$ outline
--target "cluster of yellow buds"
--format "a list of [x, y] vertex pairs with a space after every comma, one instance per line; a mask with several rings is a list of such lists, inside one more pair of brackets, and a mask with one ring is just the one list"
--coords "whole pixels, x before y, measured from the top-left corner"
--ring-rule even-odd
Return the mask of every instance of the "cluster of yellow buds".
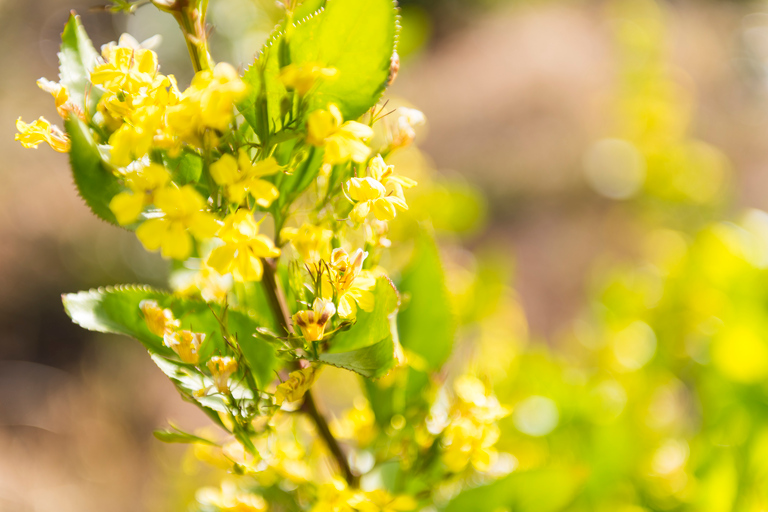
[[501, 433], [496, 422], [508, 414], [507, 410], [501, 406], [495, 396], [488, 391], [484, 383], [473, 376], [466, 375], [458, 378], [454, 383], [456, 400], [450, 413], [449, 422], [443, 433], [442, 446], [443, 450], [442, 459], [447, 468], [454, 472], [460, 472], [470, 465], [476, 470], [483, 472], [488, 471], [499, 456], [494, 447]]
[[310, 512], [407, 512], [417, 509], [418, 503], [412, 497], [404, 495], [393, 495], [387, 491], [380, 489], [369, 491], [353, 490], [348, 488], [342, 481], [335, 479], [318, 487], [317, 501]]

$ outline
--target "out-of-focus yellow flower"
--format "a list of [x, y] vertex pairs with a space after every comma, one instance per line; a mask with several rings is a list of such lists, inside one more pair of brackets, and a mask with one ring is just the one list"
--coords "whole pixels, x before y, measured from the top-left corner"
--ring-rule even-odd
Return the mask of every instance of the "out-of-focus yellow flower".
[[149, 165], [124, 174], [125, 185], [131, 190], [122, 192], [114, 196], [110, 202], [109, 207], [114, 214], [119, 224], [124, 225], [133, 223], [139, 216], [145, 206], [154, 203], [154, 192], [166, 186], [171, 179], [170, 172], [163, 166], [155, 162]]
[[288, 227], [281, 230], [281, 238], [290, 241], [292, 246], [306, 263], [316, 263], [327, 256], [330, 251], [330, 242], [333, 236], [333, 231], [317, 226], [305, 223], [299, 228]]
[[145, 49], [138, 49], [116, 46], [106, 48], [104, 56], [106, 63], [95, 66], [90, 76], [91, 83], [100, 86], [109, 91], [114, 92], [126, 91], [133, 94], [138, 93], [141, 88], [150, 85], [153, 81], [157, 72], [158, 65], [157, 56], [153, 51]]
[[357, 223], [362, 223], [372, 211], [377, 220], [387, 221], [395, 218], [397, 210], [406, 211], [408, 207], [404, 199], [401, 187], [396, 184], [393, 188], [393, 192], [388, 194], [384, 186], [378, 181], [370, 177], [363, 178], [351, 178], [347, 183], [348, 196], [356, 204], [350, 214], [350, 218]]
[[357, 306], [367, 312], [372, 311], [374, 306], [374, 296], [370, 290], [375, 286], [376, 280], [370, 272], [362, 270], [363, 263], [368, 254], [361, 249], [357, 249], [351, 256], [343, 248], [337, 248], [332, 253], [329, 265], [331, 271], [330, 282], [338, 300], [338, 313], [341, 318], [350, 318], [356, 316]]
[[391, 242], [387, 237], [389, 230], [388, 222], [375, 219], [369, 219], [364, 225], [365, 239], [367, 243], [375, 247], [389, 248], [391, 246]]
[[358, 446], [365, 446], [371, 442], [375, 436], [377, 431], [375, 420], [375, 416], [367, 401], [363, 399], [360, 404], [356, 399], [354, 408], [349, 409], [339, 418], [331, 422], [331, 428], [334, 436], [343, 439], [354, 440]]
[[203, 147], [205, 133], [208, 128], [222, 132], [227, 129], [234, 117], [234, 104], [246, 94], [246, 86], [232, 66], [225, 63], [218, 63], [214, 69], [198, 72], [193, 79], [190, 87], [183, 92], [179, 104], [169, 107], [167, 120], [170, 127], [185, 141], [199, 147]]
[[57, 111], [62, 118], [66, 118], [69, 112], [72, 111], [72, 105], [68, 103], [69, 99], [69, 93], [66, 87], [57, 82], [51, 81], [41, 77], [37, 82], [38, 87], [44, 91], [50, 93], [54, 98]]
[[154, 192], [154, 203], [164, 213], [164, 217], [150, 219], [141, 224], [136, 231], [137, 236], [147, 250], [152, 251], [161, 249], [162, 258], [184, 260], [189, 256], [192, 250], [192, 237], [199, 240], [203, 240], [212, 237], [220, 227], [218, 223], [210, 212], [204, 211], [205, 202], [201, 195], [190, 184], [180, 188], [166, 187]]
[[233, 277], [228, 275], [223, 276], [214, 269], [205, 263], [203, 263], [197, 272], [178, 275], [172, 283], [176, 294], [182, 296], [194, 296], [198, 295], [207, 302], [223, 302], [227, 299], [228, 294], [232, 287]]
[[290, 64], [281, 69], [279, 78], [288, 90], [294, 89], [300, 96], [305, 96], [319, 80], [334, 78], [338, 72], [335, 68], [326, 68], [317, 63], [305, 63], [300, 65], [294, 64]]
[[240, 282], [255, 281], [261, 280], [263, 269], [261, 258], [267, 258], [278, 257], [281, 252], [279, 248], [275, 247], [271, 239], [265, 235], [258, 233], [259, 227], [250, 211], [246, 209], [241, 209], [225, 218], [224, 225], [219, 231], [217, 235], [225, 244], [215, 248], [208, 257], [207, 264], [218, 272], [223, 275], [231, 272], [235, 280]]
[[180, 324], [179, 320], [175, 319], [171, 310], [160, 308], [157, 302], [153, 300], [144, 300], [140, 302], [139, 307], [143, 315], [148, 328], [152, 333], [163, 338], [167, 332], [172, 331], [179, 328]]
[[216, 183], [223, 186], [228, 200], [241, 205], [249, 192], [258, 205], [267, 209], [279, 195], [278, 189], [271, 183], [260, 178], [278, 173], [279, 165], [275, 159], [271, 157], [253, 164], [245, 151], [241, 149], [236, 160], [231, 154], [225, 154], [217, 161], [211, 165], [210, 170], [211, 175]]
[[294, 402], [302, 398], [314, 383], [320, 373], [318, 369], [313, 366], [304, 368], [291, 372], [287, 380], [278, 385], [274, 395], [276, 405], [280, 405], [285, 401]]
[[420, 110], [404, 107], [397, 108], [397, 114], [395, 126], [390, 131], [390, 135], [391, 141], [389, 147], [392, 150], [409, 146], [414, 141], [416, 134], [414, 128], [424, 124], [426, 120], [424, 115]]
[[354, 512], [354, 508], [349, 503], [354, 499], [355, 493], [348, 489], [345, 483], [337, 478], [332, 481], [319, 486], [317, 500], [314, 506], [312, 507], [311, 512]]
[[371, 177], [385, 186], [392, 184], [397, 184], [404, 188], [411, 188], [417, 185], [416, 181], [403, 176], [394, 174], [394, 166], [386, 164], [381, 155], [378, 155], [371, 160], [368, 169]]
[[322, 339], [327, 324], [336, 312], [336, 309], [332, 301], [318, 297], [314, 300], [312, 310], [302, 310], [293, 315], [293, 322], [298, 325], [306, 341], [311, 343]]
[[358, 493], [355, 499], [352, 500], [355, 509], [361, 512], [402, 512], [414, 510], [419, 505], [414, 498], [405, 495], [393, 496], [385, 490], [378, 489], [371, 491]]
[[211, 371], [215, 386], [218, 391], [225, 394], [229, 392], [229, 385], [228, 385], [230, 377], [238, 368], [237, 361], [229, 356], [224, 357], [220, 356], [214, 356], [207, 362], [207, 368]]
[[241, 491], [234, 482], [224, 481], [221, 485], [221, 490], [210, 487], [200, 489], [197, 493], [196, 498], [199, 503], [216, 507], [220, 512], [264, 512], [269, 508], [263, 497], [249, 492]]
[[167, 330], [163, 337], [165, 346], [172, 349], [180, 358], [183, 362], [196, 365], [199, 361], [199, 355], [198, 351], [206, 336], [204, 333], [198, 333], [187, 330], [171, 331]]
[[328, 110], [316, 110], [309, 114], [307, 125], [308, 132], [307, 142], [315, 146], [325, 147], [324, 163], [331, 165], [344, 163], [350, 160], [359, 163], [364, 162], [369, 155], [371, 150], [363, 141], [373, 136], [373, 131], [369, 126], [353, 121], [344, 122], [341, 113], [335, 104], [329, 104]]
[[15, 140], [20, 142], [24, 148], [36, 148], [41, 143], [45, 142], [53, 149], [58, 152], [65, 153], [69, 152], [71, 146], [68, 137], [60, 131], [57, 127], [52, 126], [45, 118], [41, 117], [29, 125], [18, 118], [16, 122], [16, 127], [19, 133], [15, 134]]

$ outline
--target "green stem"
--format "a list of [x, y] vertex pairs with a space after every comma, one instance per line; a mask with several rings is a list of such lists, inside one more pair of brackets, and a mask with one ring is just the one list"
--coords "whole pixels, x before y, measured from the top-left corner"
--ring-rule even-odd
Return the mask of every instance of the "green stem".
[[160, 10], [173, 14], [183, 33], [194, 68], [196, 72], [212, 69], [214, 64], [208, 49], [208, 40], [205, 19], [209, 0], [151, 0]]
[[[358, 486], [358, 477], [353, 473], [345, 455], [338, 442], [333, 435], [325, 418], [318, 409], [310, 388], [304, 396], [304, 402], [301, 410], [309, 415], [313, 420], [319, 432], [337, 463], [348, 485], [354, 487]], [[286, 301], [276, 277], [276, 260], [263, 259], [264, 272], [262, 281], [267, 291], [272, 309], [287, 333], [292, 336], [295, 334]]]

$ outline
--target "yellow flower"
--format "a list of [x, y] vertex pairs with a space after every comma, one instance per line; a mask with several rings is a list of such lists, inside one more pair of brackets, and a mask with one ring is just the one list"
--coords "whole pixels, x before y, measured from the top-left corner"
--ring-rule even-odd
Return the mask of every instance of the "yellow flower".
[[364, 224], [365, 238], [367, 244], [377, 247], [387, 248], [391, 246], [391, 242], [387, 237], [389, 229], [388, 223], [385, 221], [381, 221], [376, 219], [372, 219]]
[[373, 136], [373, 131], [369, 126], [353, 121], [344, 122], [341, 113], [335, 104], [329, 104], [328, 110], [316, 110], [309, 114], [307, 125], [308, 132], [307, 143], [317, 146], [325, 147], [324, 163], [331, 165], [344, 163], [350, 160], [360, 163], [364, 162], [370, 154], [370, 148], [362, 141]]
[[321, 485], [318, 489], [318, 494], [317, 501], [309, 512], [354, 512], [353, 507], [349, 504], [356, 494], [350, 491], [344, 482], [338, 479], [332, 481]]
[[276, 405], [280, 405], [285, 401], [294, 402], [302, 398], [314, 383], [319, 375], [319, 370], [312, 366], [304, 368], [290, 373], [288, 379], [277, 386], [274, 396]]
[[180, 325], [179, 320], [175, 319], [171, 310], [160, 308], [157, 302], [153, 300], [144, 300], [140, 302], [139, 307], [145, 319], [148, 329], [157, 336], [164, 337], [167, 332], [177, 329]]
[[326, 68], [317, 63], [305, 63], [300, 65], [294, 64], [290, 64], [281, 69], [279, 77], [287, 89], [296, 91], [300, 96], [304, 96], [309, 92], [319, 79], [325, 79], [334, 78], [338, 72], [335, 68]]
[[160, 218], [154, 218], [146, 221], [137, 228], [136, 235], [147, 250], [153, 251], [161, 249], [162, 258], [182, 260], [186, 259], [192, 251], [192, 237], [199, 240], [207, 239], [213, 236], [219, 228], [219, 224], [210, 213], [203, 211], [206, 205], [201, 195], [190, 184], [180, 188], [168, 187], [157, 190], [154, 195], [154, 203], [165, 215]]
[[404, 512], [414, 510], [418, 504], [412, 497], [403, 495], [399, 496], [393, 496], [385, 490], [379, 489], [360, 493], [353, 502], [354, 508], [360, 512]]
[[164, 187], [171, 179], [170, 174], [164, 166], [155, 163], [127, 173], [124, 176], [125, 183], [130, 190], [119, 193], [113, 197], [109, 204], [109, 208], [114, 214], [119, 224], [126, 225], [133, 223], [141, 213], [146, 205], [152, 204], [154, 200], [154, 192]]
[[367, 253], [358, 248], [351, 256], [342, 248], [338, 248], [333, 251], [329, 265], [331, 270], [330, 283], [333, 287], [338, 299], [338, 312], [340, 317], [345, 318], [355, 317], [358, 306], [365, 311], [369, 312], [373, 310], [374, 304], [374, 297], [370, 290], [377, 282], [370, 272], [361, 270]]
[[113, 46], [105, 51], [105, 63], [95, 66], [90, 76], [91, 83], [100, 86], [109, 91], [114, 92], [124, 91], [130, 93], [136, 93], [143, 87], [150, 85], [153, 81], [157, 72], [158, 65], [157, 56], [153, 51], [145, 49], [136, 49], [117, 46]]
[[319, 260], [324, 259], [330, 250], [330, 242], [334, 233], [330, 230], [310, 224], [304, 224], [299, 228], [286, 227], [281, 232], [281, 238], [290, 241], [293, 248], [301, 257], [307, 263], [317, 263]]
[[219, 512], [263, 512], [267, 510], [268, 506], [264, 498], [258, 495], [240, 490], [233, 482], [225, 481], [221, 483], [221, 490], [213, 488], [203, 488], [198, 491], [196, 498], [201, 504], [214, 506]]
[[394, 166], [386, 164], [380, 154], [371, 160], [368, 170], [372, 178], [384, 185], [385, 187], [390, 184], [398, 184], [404, 188], [411, 188], [417, 185], [416, 181], [403, 176], [394, 174]]
[[409, 209], [402, 195], [402, 189], [399, 184], [395, 184], [392, 191], [389, 195], [384, 186], [378, 181], [370, 177], [363, 178], [351, 178], [347, 183], [348, 196], [356, 204], [350, 214], [350, 218], [357, 223], [362, 223], [372, 211], [377, 220], [386, 221], [395, 218], [397, 209], [403, 211]]
[[222, 132], [227, 129], [234, 117], [234, 108], [235, 102], [242, 98], [246, 92], [246, 86], [232, 66], [225, 63], [218, 63], [212, 71], [208, 70], [198, 72], [193, 79], [190, 87], [183, 92], [178, 104], [168, 108], [168, 125], [183, 139], [189, 143], [200, 147], [204, 145], [205, 132], [209, 128]]
[[443, 461], [448, 468], [455, 473], [461, 471], [470, 463], [477, 471], [487, 471], [497, 458], [497, 453], [493, 446], [499, 438], [499, 428], [494, 424], [484, 424], [469, 417], [459, 417], [451, 422], [444, 432], [443, 441]]
[[207, 264], [222, 275], [232, 273], [235, 280], [240, 282], [255, 281], [261, 280], [263, 269], [261, 258], [278, 257], [281, 252], [279, 248], [275, 247], [271, 239], [265, 235], [258, 233], [259, 227], [250, 211], [246, 209], [242, 209], [225, 217], [224, 224], [217, 235], [225, 244], [214, 249], [208, 257]]
[[72, 105], [68, 103], [69, 95], [67, 88], [59, 83], [48, 80], [44, 78], [40, 78], [37, 82], [38, 87], [46, 92], [50, 93], [54, 98], [57, 111], [62, 118], [67, 118], [68, 112], [72, 110]]
[[166, 331], [163, 338], [165, 346], [172, 349], [180, 358], [183, 362], [196, 365], [199, 361], [199, 348], [204, 341], [206, 336], [204, 333], [197, 333], [187, 330], [181, 330], [179, 331]]
[[48, 144], [56, 151], [63, 153], [69, 152], [71, 146], [68, 138], [57, 127], [52, 126], [45, 118], [41, 117], [31, 124], [24, 123], [19, 117], [16, 122], [16, 127], [19, 133], [15, 134], [15, 140], [20, 141], [23, 147], [28, 148], [36, 148], [40, 143], [44, 142]]
[[238, 153], [237, 161], [231, 154], [225, 154], [217, 161], [211, 165], [210, 170], [211, 175], [216, 183], [224, 187], [226, 198], [237, 204], [242, 204], [247, 194], [251, 194], [258, 205], [267, 209], [279, 195], [277, 188], [271, 183], [260, 178], [279, 172], [279, 165], [275, 159], [271, 157], [253, 164], [245, 151], [241, 149]]
[[237, 361], [229, 356], [224, 357], [218, 356], [214, 356], [207, 362], [207, 368], [211, 371], [215, 386], [220, 393], [229, 393], [229, 388], [228, 384], [230, 376], [238, 369]]
[[326, 325], [337, 311], [332, 301], [321, 298], [316, 298], [314, 302], [311, 310], [302, 310], [293, 315], [293, 320], [294, 324], [298, 325], [306, 341], [311, 343], [322, 339]]
[[414, 127], [419, 126], [424, 124], [426, 120], [424, 115], [421, 111], [411, 108], [401, 107], [397, 109], [398, 114], [395, 126], [389, 128], [390, 137], [391, 141], [389, 146], [391, 150], [406, 147], [412, 143], [416, 135]]
[[111, 147], [110, 158], [112, 164], [118, 167], [123, 167], [128, 165], [133, 161], [147, 155], [152, 145], [155, 136], [162, 126], [164, 110], [157, 106], [148, 106], [135, 111], [130, 117], [130, 122], [123, 123], [109, 138], [109, 143]]
[[183, 296], [199, 296], [207, 302], [223, 302], [227, 299], [228, 294], [232, 287], [232, 275], [223, 276], [203, 262], [198, 272], [188, 273], [177, 273], [172, 280], [172, 285], [176, 294]]

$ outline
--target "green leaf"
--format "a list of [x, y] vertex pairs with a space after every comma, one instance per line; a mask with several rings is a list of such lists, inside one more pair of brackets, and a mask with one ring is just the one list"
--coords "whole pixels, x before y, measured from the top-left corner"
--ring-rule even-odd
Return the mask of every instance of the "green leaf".
[[290, 61], [295, 64], [318, 63], [338, 70], [336, 78], [320, 83], [308, 98], [308, 111], [327, 107], [328, 103], [336, 103], [347, 120], [357, 119], [378, 101], [387, 85], [391, 60], [395, 48], [397, 29], [397, 10], [393, 0], [328, 0], [322, 10], [301, 19], [290, 28], [288, 41], [283, 30], [273, 34], [254, 63], [245, 73], [243, 79], [249, 86], [249, 93], [237, 107], [263, 143], [267, 144], [270, 134], [282, 130], [282, 104], [288, 93], [279, 78], [281, 65], [280, 53], [287, 41]]
[[155, 430], [153, 433], [158, 440], [168, 443], [198, 443], [218, 446], [215, 442], [180, 430], [172, 425], [174, 430], [165, 429], [163, 430]]
[[339, 333], [330, 341], [331, 347], [329, 351], [320, 355], [318, 360], [324, 363], [354, 371], [368, 378], [378, 378], [384, 375], [397, 364], [400, 347], [397, 337], [396, 314], [399, 300], [397, 293], [389, 280], [385, 277], [379, 277], [374, 291], [375, 303], [374, 310], [369, 313], [359, 310], [356, 323], [348, 330]]
[[565, 509], [573, 500], [580, 484], [580, 479], [575, 472], [557, 468], [544, 469], [513, 473], [489, 485], [478, 487], [462, 492], [445, 507], [444, 512], [460, 512], [468, 510], [475, 512], [493, 512], [504, 509], [519, 512], [558, 512]]
[[200, 155], [190, 150], [184, 149], [179, 156], [173, 157], [164, 154], [162, 159], [164, 165], [170, 172], [174, 182], [181, 186], [199, 181], [201, 177], [203, 169], [203, 160]]
[[71, 143], [71, 147], [69, 155], [74, 181], [80, 195], [96, 216], [118, 226], [115, 216], [109, 208], [109, 204], [112, 198], [123, 189], [117, 178], [106, 166], [87, 126], [81, 121], [73, 116], [65, 121], [65, 128]]
[[[423, 370], [438, 370], [445, 362], [451, 353], [455, 331], [455, 320], [452, 313], [452, 307], [445, 281], [445, 275], [436, 243], [430, 234], [420, 228], [417, 236], [412, 260], [404, 270], [398, 287], [403, 294], [409, 293], [410, 299], [398, 316], [399, 329], [401, 342], [405, 350], [419, 357], [427, 365]], [[419, 361], [412, 361], [418, 367]]]
[[309, 101], [309, 112], [318, 108], [326, 108], [330, 102], [338, 105], [345, 119], [350, 120], [356, 119], [377, 103], [386, 87], [389, 76], [391, 59], [395, 50], [397, 30], [397, 13], [395, 3], [391, 0], [328, 0], [322, 13], [297, 27], [290, 37], [290, 54], [292, 63], [318, 63], [338, 70], [336, 78], [321, 82], [311, 94]]
[[[99, 56], [80, 21], [79, 16], [72, 14], [62, 34], [62, 43], [59, 55], [60, 65], [60, 80], [62, 85], [66, 86], [72, 103], [84, 112], [92, 112], [95, 108], [101, 95], [101, 90], [91, 86], [88, 80], [89, 74], [92, 69], [98, 62]], [[88, 109], [86, 111], [86, 99]]]
[[[205, 333], [213, 345], [205, 351], [224, 353], [225, 347], [220, 326], [213, 313], [221, 317], [223, 309], [217, 305], [210, 306], [203, 301], [179, 298], [147, 287], [121, 286], [96, 289], [63, 296], [65, 310], [75, 323], [87, 329], [94, 331], [127, 335], [140, 341], [151, 353], [174, 359], [174, 353], [163, 345], [162, 338], [149, 331], [139, 307], [142, 300], [155, 300], [161, 308], [170, 308], [175, 317], [181, 321], [182, 328]], [[264, 388], [273, 380], [275, 371], [279, 365], [273, 347], [265, 341], [255, 337], [259, 322], [253, 317], [240, 311], [230, 309], [226, 311], [227, 330], [237, 341], [260, 387]]]

